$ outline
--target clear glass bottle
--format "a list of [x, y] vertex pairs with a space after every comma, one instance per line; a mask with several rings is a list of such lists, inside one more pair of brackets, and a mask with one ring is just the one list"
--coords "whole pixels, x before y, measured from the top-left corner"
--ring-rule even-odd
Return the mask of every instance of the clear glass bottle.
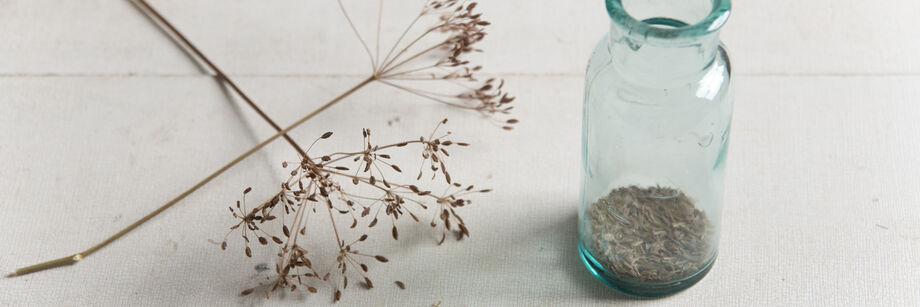
[[721, 217], [725, 159], [729, 136], [732, 109], [731, 68], [727, 53], [718, 37], [721, 26], [727, 21], [731, 6], [729, 0], [606, 0], [607, 11], [612, 20], [610, 32], [596, 47], [588, 65], [583, 120], [583, 167], [581, 201], [579, 216], [579, 252], [589, 270], [606, 284], [623, 292], [640, 296], [664, 296], [686, 289], [706, 275], [716, 258]]

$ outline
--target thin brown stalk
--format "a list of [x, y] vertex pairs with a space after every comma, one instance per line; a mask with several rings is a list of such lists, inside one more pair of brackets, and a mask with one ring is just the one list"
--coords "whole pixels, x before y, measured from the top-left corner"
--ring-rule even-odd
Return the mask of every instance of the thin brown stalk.
[[[281, 131], [281, 127], [275, 122], [259, 107], [220, 69], [190, 41], [161, 14], [144, 0], [129, 0], [156, 23], [163, 26], [173, 39], [193, 55], [195, 59], [205, 64], [215, 75], [219, 80], [224, 82], [238, 95], [264, 120], [277, 131]], [[286, 134], [282, 137], [303, 156], [306, 156], [306, 152], [291, 138]]]
[[376, 73], [377, 62], [373, 54], [370, 49], [353, 22], [347, 12], [341, 0], [337, 0], [338, 4], [347, 22], [355, 35], [356, 35], [367, 54], [370, 59], [372, 67]]
[[[22, 268], [15, 271], [10, 277], [23, 275], [57, 267], [64, 265], [75, 263], [113, 242], [174, 205], [218, 176], [248, 157], [287, 133], [323, 111], [334, 105], [364, 86], [372, 82], [375, 78], [371, 77], [359, 83], [342, 94], [278, 132], [239, 156], [202, 180], [187, 190], [163, 205], [105, 240], [86, 250], [75, 255]], [[68, 257], [72, 260], [67, 261]]]
[[400, 89], [415, 95], [437, 102], [456, 107], [460, 108], [473, 109], [473, 107], [463, 105], [451, 102], [424, 94], [417, 91], [413, 89], [395, 84], [384, 80], [377, 80], [380, 82], [398, 89]]
[[394, 65], [392, 63], [398, 59], [398, 56], [391, 60], [391, 62], [386, 65], [386, 69], [384, 72], [384, 74], [391, 72], [397, 68], [415, 59], [444, 45], [450, 41], [446, 40], [438, 44], [432, 46], [422, 51], [417, 53], [409, 58], [402, 61]]
[[[413, 73], [430, 69], [438, 68], [440, 64], [432, 64], [434, 65], [430, 65], [422, 67], [410, 69], [404, 71], [394, 72], [389, 73], [386, 75], [387, 79], [393, 79], [393, 77], [398, 76], [409, 74]], [[432, 78], [427, 78], [430, 79]]]
[[[418, 14], [409, 24], [402, 33], [396, 41], [392, 46], [385, 57], [380, 63], [387, 63], [395, 50], [405, 37], [411, 29], [418, 21], [424, 15], [424, 11]], [[378, 70], [383, 68], [382, 67], [378, 67]]]
[[[378, 9], [377, 32], [376, 34], [375, 59], [379, 59], [380, 55], [380, 43], [382, 24], [383, 12], [383, 8], [384, 0], [380, 0], [379, 3]], [[376, 64], [375, 67], [377, 67]]]
[[384, 63], [382, 67], [388, 67], [394, 62], [400, 58], [404, 53], [409, 51], [414, 45], [429, 34], [433, 32], [441, 26], [439, 26], [428, 29], [412, 41], [406, 46], [401, 49], [393, 58], [388, 61]]

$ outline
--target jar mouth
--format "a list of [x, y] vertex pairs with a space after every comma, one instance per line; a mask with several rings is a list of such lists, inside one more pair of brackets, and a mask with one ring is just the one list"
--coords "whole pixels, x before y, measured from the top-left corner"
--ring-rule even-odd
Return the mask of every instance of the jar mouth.
[[605, 0], [608, 13], [614, 23], [625, 30], [629, 36], [640, 37], [648, 41], [665, 41], [673, 43], [683, 40], [691, 40], [717, 32], [726, 22], [730, 14], [731, 0], [711, 0], [712, 8], [706, 16], [691, 25], [679, 20], [671, 19], [666, 16], [651, 18], [643, 20], [638, 20], [628, 13], [621, 0]]

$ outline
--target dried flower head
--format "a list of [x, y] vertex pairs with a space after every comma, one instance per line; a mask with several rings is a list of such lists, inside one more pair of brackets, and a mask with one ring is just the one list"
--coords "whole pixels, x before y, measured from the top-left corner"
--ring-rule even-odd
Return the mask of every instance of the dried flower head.
[[[360, 278], [362, 287], [368, 289], [373, 288], [373, 283], [368, 274], [368, 260], [384, 263], [389, 261], [386, 257], [359, 251], [358, 245], [369, 238], [368, 233], [357, 233], [347, 240], [341, 220], [348, 219], [348, 229], [355, 229], [360, 224], [372, 229], [382, 220], [390, 226], [393, 240], [398, 240], [398, 220], [408, 214], [412, 222], [420, 222], [419, 215], [426, 210], [432, 213], [431, 227], [442, 226], [441, 243], [445, 240], [447, 233], [453, 232], [458, 240], [469, 236], [469, 231], [457, 210], [471, 203], [467, 196], [491, 191], [452, 181], [445, 164], [450, 148], [468, 144], [449, 140], [450, 132], [439, 133], [442, 126], [448, 122], [444, 118], [429, 135], [410, 140], [383, 145], [374, 144], [370, 129], [362, 129], [363, 143], [361, 150], [350, 152], [339, 152], [282, 164], [289, 172], [289, 176], [281, 183], [279, 193], [253, 207], [247, 205], [246, 197], [253, 189], [243, 189], [242, 199], [228, 209], [238, 221], [230, 229], [221, 245], [222, 250], [228, 247], [226, 239], [231, 234], [238, 231], [244, 243], [244, 252], [247, 257], [252, 257], [251, 245], [275, 246], [278, 250], [279, 260], [275, 267], [276, 279], [266, 286], [266, 293], [281, 289], [295, 290], [299, 287], [310, 292], [317, 292], [312, 283], [329, 281], [332, 275], [337, 285], [334, 299], [338, 301], [348, 285], [349, 276]], [[314, 265], [309, 246], [303, 242], [312, 232], [306, 222], [314, 215], [327, 215], [330, 220], [338, 247], [332, 269], [325, 271]], [[387, 179], [403, 171], [394, 161], [393, 152], [415, 147], [420, 150], [423, 163], [416, 181], [429, 181], [421, 176], [430, 168], [432, 182], [445, 186], [442, 193], [436, 193], [413, 184], [393, 182]], [[316, 140], [329, 139], [333, 134], [329, 131]], [[279, 226], [282, 234], [274, 235], [270, 231]], [[251, 294], [254, 289], [247, 289], [242, 294]]]
[[[504, 129], [511, 130], [518, 119], [497, 119], [494, 115], [508, 115], [513, 108], [510, 104], [516, 99], [503, 90], [504, 80], [492, 78], [481, 80], [475, 76], [484, 68], [480, 65], [475, 65], [465, 58], [470, 53], [483, 51], [475, 46], [486, 37], [485, 27], [492, 23], [481, 18], [481, 14], [474, 11], [478, 3], [471, 1], [447, 0], [433, 0], [427, 2], [416, 17], [402, 33], [384, 57], [380, 58], [379, 19], [375, 53], [373, 53], [345, 10], [342, 0], [338, 0], [346, 19], [369, 56], [376, 80], [382, 83], [433, 101], [479, 112]], [[424, 19], [433, 19], [432, 23], [413, 39], [408, 39], [407, 35]], [[432, 89], [431, 81], [439, 81], [457, 89], [450, 92]], [[431, 41], [435, 43], [423, 44]]]

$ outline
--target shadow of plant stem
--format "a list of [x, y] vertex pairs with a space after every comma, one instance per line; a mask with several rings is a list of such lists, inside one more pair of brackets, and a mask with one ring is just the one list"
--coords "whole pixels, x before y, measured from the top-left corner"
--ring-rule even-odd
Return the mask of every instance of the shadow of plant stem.
[[[372, 168], [379, 161], [400, 172], [398, 166], [378, 160], [387, 156], [379, 151], [384, 149], [418, 143], [424, 146], [424, 157], [436, 174], [440, 169], [449, 185], [451, 180], [438, 150], [452, 144], [435, 136], [384, 146], [371, 146], [369, 139], [370, 131], [365, 128], [365, 142], [368, 146], [361, 152], [341, 153], [336, 161], [354, 157], [356, 162], [360, 160], [368, 176], [342, 174], [344, 166], [330, 167], [329, 155], [314, 161], [287, 133], [372, 82], [379, 82], [436, 102], [479, 112], [496, 125], [510, 131], [517, 119], [498, 120], [493, 115], [510, 113], [514, 99], [503, 91], [504, 81], [491, 78], [482, 82], [474, 76], [483, 66], [474, 66], [461, 58], [465, 54], [482, 51], [473, 47], [485, 37], [484, 27], [490, 24], [480, 18], [481, 14], [473, 12], [476, 2], [449, 0], [433, 0], [426, 3], [418, 15], [400, 36], [385, 57], [380, 57], [380, 33], [383, 1], [381, 0], [377, 28], [376, 53], [372, 53], [368, 45], [355, 27], [342, 2], [338, 1], [344, 17], [367, 52], [373, 69], [369, 77], [283, 129], [278, 125], [253, 102], [240, 88], [164, 17], [144, 0], [129, 0], [197, 61], [204, 64], [221, 81], [237, 94], [265, 121], [276, 130], [275, 134], [250, 149], [171, 200], [105, 240], [80, 253], [16, 270], [10, 277], [19, 276], [47, 269], [74, 264], [118, 239], [174, 205], [244, 159], [282, 136], [300, 154], [301, 162], [279, 194], [259, 207], [258, 211], [233, 213], [242, 221], [233, 228], [246, 225], [244, 229], [259, 230], [255, 223], [271, 217], [270, 210], [283, 200], [302, 202], [297, 208], [284, 206], [297, 212], [307, 211], [307, 202], [317, 202], [314, 194], [318, 192], [325, 201], [339, 247], [339, 266], [343, 279], [343, 288], [347, 287], [346, 266], [357, 263], [349, 255], [361, 255], [339, 238], [339, 231], [333, 218], [333, 206], [328, 194], [330, 190], [340, 193], [343, 201], [347, 197], [338, 184], [328, 179], [333, 176], [350, 178], [354, 185], [361, 183], [381, 189], [386, 194], [368, 206], [354, 206], [352, 200], [345, 201], [354, 213], [355, 207], [363, 207], [362, 217], [368, 215], [367, 209], [379, 202], [386, 204], [386, 214], [395, 217], [402, 213], [400, 206], [407, 198], [396, 194], [405, 193], [434, 198], [440, 206], [440, 217], [449, 231], [451, 218], [458, 227], [458, 239], [469, 234], [461, 219], [452, 210], [469, 202], [456, 196], [489, 190], [472, 190], [472, 185], [444, 196], [436, 196], [413, 185], [391, 184], [382, 179], [383, 187], [377, 185]], [[294, 240], [283, 244], [285, 268], [276, 268], [281, 278], [274, 288], [285, 287], [296, 288], [293, 283], [286, 283], [284, 272], [303, 265], [305, 252]], [[414, 81], [441, 81], [461, 87], [462, 91], [458, 94], [428, 91], [405, 83]], [[419, 20], [432, 15], [436, 20], [415, 39], [402, 44], [407, 34]], [[431, 46], [419, 48], [415, 45], [425, 38], [436, 34], [446, 34], [447, 38]], [[398, 238], [394, 218], [393, 238]], [[386, 262], [384, 256], [372, 256], [379, 261]], [[365, 287], [372, 287], [370, 280], [365, 277]], [[341, 292], [337, 289], [335, 293], [336, 302], [340, 297]], [[430, 55], [440, 55], [433, 61], [428, 59]], [[297, 181], [299, 190], [289, 185]], [[411, 200], [425, 209], [423, 202]], [[260, 236], [260, 243], [265, 245], [267, 240]], [[308, 187], [299, 186], [307, 179]], [[346, 214], [347, 210], [338, 209], [339, 213]], [[328, 133], [321, 138], [328, 138], [332, 133]], [[362, 263], [361, 267], [366, 273], [367, 269]], [[376, 224], [376, 216], [371, 226]], [[279, 239], [272, 237], [278, 244]], [[421, 170], [417, 179], [421, 179]]]

